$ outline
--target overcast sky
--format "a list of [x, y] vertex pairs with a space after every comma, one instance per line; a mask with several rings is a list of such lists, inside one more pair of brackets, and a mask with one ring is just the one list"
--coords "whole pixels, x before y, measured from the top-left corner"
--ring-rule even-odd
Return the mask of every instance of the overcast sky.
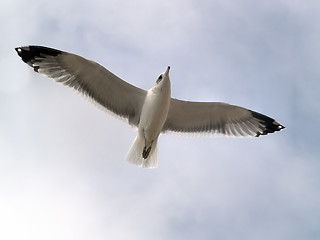
[[[13, 240], [45, 240], [161, 239], [277, 239], [281, 240], [320, 239], [320, 132], [319, 128], [320, 110], [320, 1], [273, 0], [269, 1], [243, 0], [154, 0], [90, 0], [52, 1], [2, 0], [0, 4], [0, 63], [2, 74], [0, 81], [0, 239]], [[186, 137], [171, 135], [161, 135], [159, 141], [159, 168], [152, 170], [139, 168], [126, 162], [125, 157], [136, 135], [135, 130], [122, 121], [102, 111], [70, 89], [32, 71], [17, 55], [13, 48], [30, 44], [43, 45], [75, 53], [98, 62], [126, 81], [145, 89], [151, 88], [158, 76], [170, 65], [172, 96], [186, 100], [221, 101], [242, 106], [273, 117], [287, 127], [283, 131], [257, 138]]]

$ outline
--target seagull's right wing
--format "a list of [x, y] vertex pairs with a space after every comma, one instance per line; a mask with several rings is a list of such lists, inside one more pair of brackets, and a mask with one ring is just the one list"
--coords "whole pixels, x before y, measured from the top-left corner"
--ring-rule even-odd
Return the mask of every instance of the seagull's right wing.
[[130, 124], [137, 126], [139, 122], [140, 115], [144, 101], [147, 92], [124, 81], [97, 63], [86, 59], [77, 55], [50, 48], [38, 46], [27, 46], [15, 48], [18, 54], [24, 62], [31, 66], [34, 70], [68, 86], [71, 87], [89, 97], [106, 109], [121, 117], [128, 119]]
[[169, 112], [165, 123], [162, 130], [164, 132], [196, 133], [202, 133], [219, 134], [235, 136], [258, 136], [279, 131], [285, 127], [270, 117], [241, 107], [220, 102], [196, 102], [184, 101], [171, 98]]

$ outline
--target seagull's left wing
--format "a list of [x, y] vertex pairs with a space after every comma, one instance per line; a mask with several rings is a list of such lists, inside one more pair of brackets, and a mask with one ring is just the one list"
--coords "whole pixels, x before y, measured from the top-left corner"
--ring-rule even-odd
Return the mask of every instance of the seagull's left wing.
[[136, 87], [124, 81], [97, 63], [86, 59], [77, 55], [50, 48], [37, 46], [16, 47], [17, 52], [21, 59], [36, 71], [77, 90], [92, 99], [104, 108], [112, 112], [121, 117], [128, 119], [130, 124], [137, 126], [139, 122], [140, 115], [146, 94], [146, 91]]
[[184, 101], [171, 98], [170, 107], [167, 119], [162, 130], [164, 132], [196, 133], [215, 133], [234, 136], [258, 136], [279, 131], [285, 127], [270, 117], [264, 115], [241, 107], [219, 102], [194, 102]]

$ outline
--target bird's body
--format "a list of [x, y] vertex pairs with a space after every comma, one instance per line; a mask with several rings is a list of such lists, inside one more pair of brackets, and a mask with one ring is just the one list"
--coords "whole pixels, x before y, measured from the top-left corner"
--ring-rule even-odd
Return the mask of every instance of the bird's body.
[[157, 168], [157, 144], [158, 138], [161, 133], [171, 132], [192, 133], [206, 132], [212, 134], [219, 134], [235, 136], [258, 136], [279, 131], [285, 127], [271, 118], [259, 113], [237, 106], [219, 102], [191, 102], [171, 98], [171, 90], [169, 74], [170, 66], [164, 73], [160, 75], [151, 89], [147, 91], [136, 87], [124, 81], [97, 63], [73, 54], [50, 48], [38, 46], [27, 46], [16, 48], [18, 55], [37, 72], [41, 73], [77, 90], [84, 95], [88, 96], [104, 108], [121, 117], [127, 119], [130, 124], [138, 128], [138, 133], [127, 155], [127, 160], [137, 165], [149, 168]]
[[[171, 92], [171, 88], [170, 84], [169, 73], [170, 67], [168, 67], [165, 73], [161, 74], [158, 79], [161, 78], [161, 81], [157, 81], [153, 87], [148, 91], [144, 102], [142, 110], [138, 127], [138, 134], [127, 156], [127, 160], [137, 165], [141, 165], [147, 167], [152, 168], [157, 166], [157, 141], [167, 117], [169, 109], [170, 104]], [[142, 153], [142, 159], [141, 156], [141, 151]]]
[[149, 90], [145, 99], [142, 110], [139, 124], [138, 128], [138, 132], [144, 136], [146, 142], [146, 146], [147, 146], [158, 137], [166, 120], [169, 109], [170, 100], [171, 96], [171, 90], [169, 76], [169, 66], [167, 70], [163, 75], [162, 81], [158, 82]]

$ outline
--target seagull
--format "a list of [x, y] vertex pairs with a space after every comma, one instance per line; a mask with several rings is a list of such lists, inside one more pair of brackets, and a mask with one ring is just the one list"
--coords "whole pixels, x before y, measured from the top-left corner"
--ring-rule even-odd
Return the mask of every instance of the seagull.
[[180, 100], [171, 97], [171, 85], [169, 76], [170, 66], [157, 78], [152, 88], [145, 90], [132, 85], [124, 81], [99, 64], [95, 62], [74, 54], [42, 46], [24, 46], [14, 48], [23, 61], [33, 68], [35, 72], [42, 74], [74, 89], [93, 100], [104, 109], [127, 121], [131, 125], [138, 128], [138, 133], [126, 157], [127, 161], [144, 168], [154, 168], [158, 167], [157, 150], [157, 142], [160, 134], [173, 132], [190, 134], [195, 133], [207, 133], [211, 135], [242, 136], [253, 136], [257, 137], [286, 128], [273, 119], [265, 115], [242, 107], [220, 102], [197, 102]]

